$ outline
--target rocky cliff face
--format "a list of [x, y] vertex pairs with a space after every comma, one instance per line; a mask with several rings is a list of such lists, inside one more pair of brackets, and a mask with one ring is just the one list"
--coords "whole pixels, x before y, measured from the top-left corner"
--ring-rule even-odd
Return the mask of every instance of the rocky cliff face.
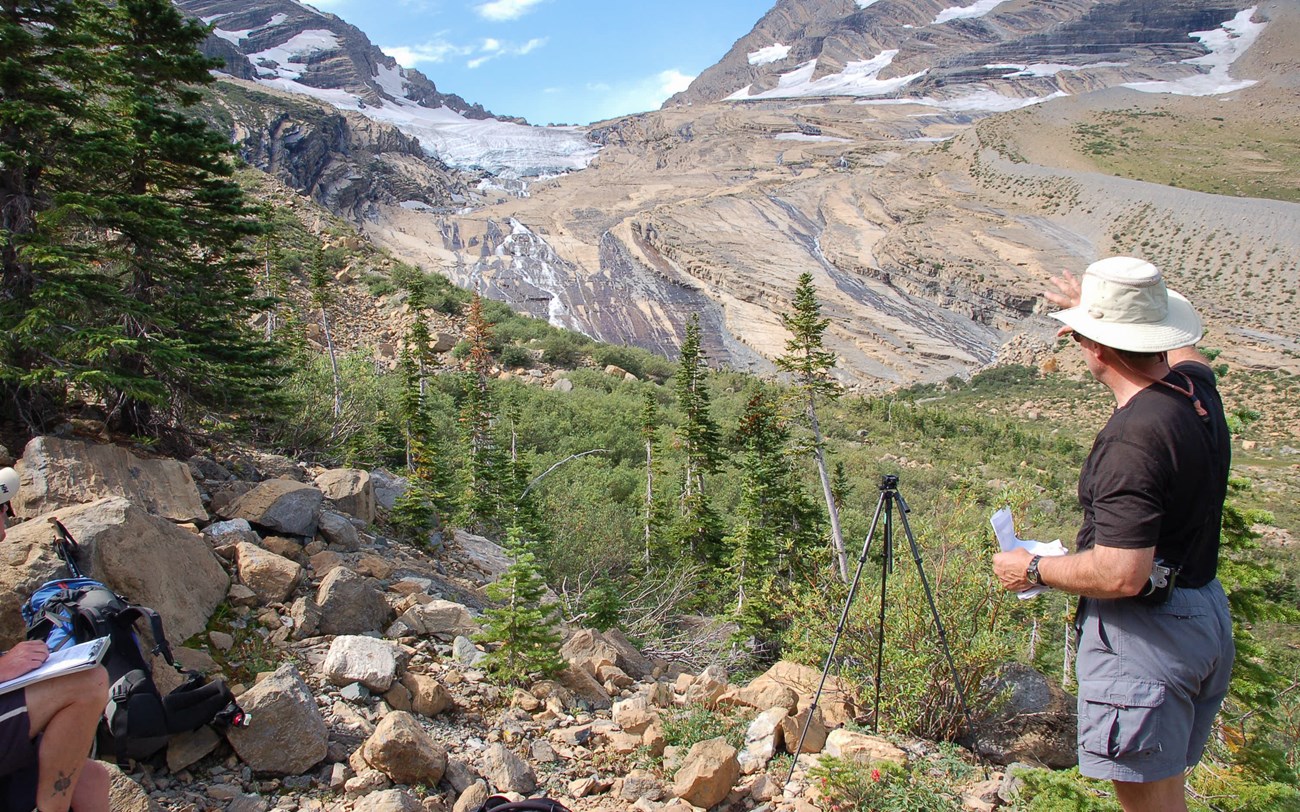
[[1222, 44], [1216, 36], [1198, 37], [1195, 32], [1211, 32], [1244, 13], [1236, 37], [1247, 36], [1249, 13], [1222, 0], [1101, 0], [1064, 0], [1050, 3], [986, 0], [970, 3], [940, 0], [782, 0], [714, 66], [700, 74], [690, 87], [667, 102], [668, 106], [709, 101], [840, 95], [924, 99], [962, 109], [1011, 109], [1016, 101], [1132, 83], [1185, 81], [1215, 74], [1214, 50]]
[[213, 28], [204, 48], [209, 55], [224, 60], [224, 73], [262, 87], [320, 101], [344, 113], [353, 113], [399, 130], [416, 140], [425, 153], [452, 167], [518, 176], [554, 173], [585, 167], [597, 150], [577, 128], [532, 128], [520, 119], [495, 116], [455, 95], [443, 93], [419, 71], [403, 68], [369, 41], [365, 34], [337, 17], [292, 0], [177, 0], [177, 6]]
[[357, 113], [339, 111], [326, 104], [234, 80], [219, 81], [204, 110], [215, 126], [227, 133], [245, 161], [317, 201], [331, 211], [355, 222], [376, 216], [378, 206], [416, 203], [435, 207], [467, 202], [471, 194], [462, 176], [426, 154], [416, 139]]

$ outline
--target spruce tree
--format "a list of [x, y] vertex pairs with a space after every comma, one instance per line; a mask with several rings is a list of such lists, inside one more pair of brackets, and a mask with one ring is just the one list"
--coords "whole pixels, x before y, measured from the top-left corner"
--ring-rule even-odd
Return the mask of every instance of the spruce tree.
[[658, 408], [656, 399], [653, 391], [647, 390], [644, 396], [641, 418], [641, 432], [645, 450], [645, 475], [646, 485], [643, 509], [643, 530], [644, 544], [643, 559], [646, 566], [651, 563], [653, 532], [655, 520], [654, 463], [658, 432]]
[[558, 604], [543, 604], [546, 586], [539, 573], [534, 558], [520, 529], [512, 526], [507, 536], [506, 549], [512, 557], [512, 563], [498, 580], [487, 587], [488, 595], [501, 604], [485, 611], [484, 632], [476, 638], [481, 642], [498, 644], [497, 648], [488, 654], [485, 665], [490, 674], [503, 683], [517, 685], [527, 684], [532, 678], [546, 678], [564, 669], [564, 662], [559, 653], [561, 638], [557, 626]]
[[324, 246], [318, 245], [314, 254], [310, 269], [309, 280], [312, 303], [318, 308], [320, 323], [331, 367], [333, 387], [333, 414], [336, 419], [342, 415], [342, 385], [336, 351], [331, 332], [330, 307], [334, 301], [335, 295], [325, 259]]
[[827, 465], [825, 447], [817, 412], [818, 402], [837, 398], [843, 390], [831, 374], [837, 360], [834, 353], [825, 349], [823, 336], [831, 320], [822, 317], [811, 274], [803, 273], [798, 280], [791, 312], [781, 316], [782, 324], [793, 335], [786, 343], [785, 353], [776, 361], [778, 368], [791, 373], [802, 403], [802, 410], [813, 433], [812, 449], [830, 522], [833, 557], [841, 578], [846, 584], [849, 578], [848, 563], [829, 471]]
[[678, 514], [675, 520], [672, 534], [675, 541], [688, 547], [698, 562], [717, 564], [723, 522], [711, 506], [705, 491], [706, 475], [716, 472], [720, 459], [720, 433], [711, 413], [711, 400], [707, 384], [707, 371], [702, 354], [700, 329], [698, 316], [693, 315], [687, 324], [675, 379], [675, 390], [682, 415], [678, 436], [684, 460]]
[[504, 452], [496, 435], [496, 416], [492, 393], [489, 387], [489, 376], [492, 365], [490, 324], [484, 315], [481, 297], [476, 294], [472, 298], [466, 321], [466, 339], [470, 348], [467, 371], [464, 376], [463, 400], [460, 419], [465, 451], [465, 487], [462, 501], [463, 524], [485, 533], [499, 529], [504, 492], [512, 475]]

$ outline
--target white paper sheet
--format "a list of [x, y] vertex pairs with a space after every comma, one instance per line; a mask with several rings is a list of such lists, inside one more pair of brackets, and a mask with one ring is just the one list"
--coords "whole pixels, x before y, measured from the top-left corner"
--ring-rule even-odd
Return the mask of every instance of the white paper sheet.
[[[1009, 508], [1003, 508], [992, 515], [990, 521], [1003, 553], [1018, 548], [1026, 549], [1033, 555], [1039, 555], [1047, 557], [1065, 555], [1067, 551], [1059, 539], [1049, 543], [1021, 539], [1015, 535], [1013, 516]], [[1016, 594], [1022, 600], [1034, 597], [1051, 588], [1046, 586], [1036, 586]]]

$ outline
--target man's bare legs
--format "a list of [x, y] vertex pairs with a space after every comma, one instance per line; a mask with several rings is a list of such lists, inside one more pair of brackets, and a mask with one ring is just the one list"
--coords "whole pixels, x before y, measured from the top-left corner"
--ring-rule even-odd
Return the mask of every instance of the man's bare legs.
[[[107, 702], [108, 676], [103, 667], [32, 684], [25, 689], [31, 732], [43, 734], [39, 750], [37, 806], [41, 812], [67, 812], [77, 796], [77, 812], [106, 812], [108, 776], [98, 764], [87, 771], [88, 757], [98, 723]], [[82, 787], [82, 777], [89, 780], [89, 785]], [[103, 792], [102, 799], [94, 796]]]
[[1184, 775], [1180, 774], [1170, 778], [1150, 783], [1138, 783], [1113, 781], [1117, 798], [1126, 812], [1187, 812]]

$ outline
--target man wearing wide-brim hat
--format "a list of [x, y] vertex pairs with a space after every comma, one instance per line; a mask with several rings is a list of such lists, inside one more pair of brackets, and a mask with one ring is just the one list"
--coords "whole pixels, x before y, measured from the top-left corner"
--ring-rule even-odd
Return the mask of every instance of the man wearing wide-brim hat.
[[1227, 600], [1216, 577], [1220, 529], [1230, 462], [1230, 437], [1213, 372], [1193, 347], [1202, 335], [1201, 319], [1185, 298], [1167, 289], [1158, 268], [1132, 257], [1114, 257], [1091, 264], [1078, 281], [1067, 272], [1047, 298], [1064, 309], [1051, 315], [1064, 324], [1057, 335], [1070, 335], [1078, 344], [1091, 374], [1114, 393], [1116, 409], [1098, 436], [1080, 474], [1078, 494], [1085, 515], [1074, 554], [1043, 558], [1021, 549], [994, 555], [994, 571], [1005, 589], [1019, 592], [1040, 584], [1081, 596], [1076, 624], [1080, 637], [1076, 666], [1079, 688], [1079, 762], [1082, 775], [1111, 780], [1126, 812], [1186, 812], [1184, 775], [1199, 761], [1228, 686], [1234, 652]]

